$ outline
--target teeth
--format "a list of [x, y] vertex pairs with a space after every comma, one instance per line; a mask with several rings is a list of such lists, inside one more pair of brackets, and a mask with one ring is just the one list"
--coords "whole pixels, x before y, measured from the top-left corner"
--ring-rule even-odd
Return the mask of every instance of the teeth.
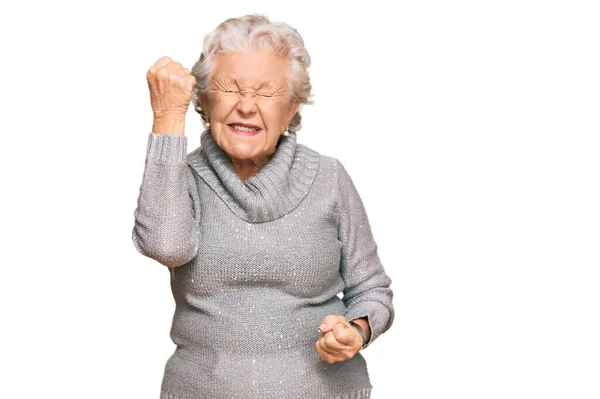
[[238, 125], [232, 125], [233, 128], [237, 130], [248, 132], [255, 132], [261, 129], [257, 128], [252, 128], [244, 126]]

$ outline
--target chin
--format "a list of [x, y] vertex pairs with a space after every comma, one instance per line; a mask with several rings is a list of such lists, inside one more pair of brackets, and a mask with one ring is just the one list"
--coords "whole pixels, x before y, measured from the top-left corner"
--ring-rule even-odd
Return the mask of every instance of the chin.
[[259, 149], [252, 145], [248, 143], [239, 142], [237, 143], [230, 143], [224, 149], [227, 154], [231, 157], [238, 159], [255, 159], [260, 153]]

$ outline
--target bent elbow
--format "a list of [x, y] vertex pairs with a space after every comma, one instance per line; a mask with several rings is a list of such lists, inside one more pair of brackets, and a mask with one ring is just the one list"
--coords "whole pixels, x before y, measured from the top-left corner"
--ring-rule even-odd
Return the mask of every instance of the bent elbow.
[[155, 260], [168, 267], [177, 267], [186, 264], [192, 260], [197, 255], [198, 246], [196, 242], [192, 242], [187, 245], [175, 245], [171, 240], [165, 239], [158, 239], [151, 242], [142, 240], [139, 235], [135, 234], [135, 228], [132, 235], [132, 239], [134, 246], [138, 252], [145, 256]]
[[172, 248], [170, 247], [165, 250], [159, 251], [154, 254], [153, 258], [162, 264], [168, 267], [176, 267], [184, 265], [190, 262], [196, 255], [196, 251], [191, 251], [195, 248], [188, 249], [187, 251], [182, 251], [178, 248]]

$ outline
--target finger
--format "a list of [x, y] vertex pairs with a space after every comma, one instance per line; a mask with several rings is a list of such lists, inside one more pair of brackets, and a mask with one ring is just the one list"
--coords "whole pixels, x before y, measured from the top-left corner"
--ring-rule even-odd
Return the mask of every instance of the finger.
[[337, 362], [342, 362], [347, 360], [353, 358], [360, 349], [362, 345], [362, 339], [355, 341], [353, 345], [346, 345], [342, 344], [338, 341], [332, 340], [333, 334], [332, 332], [328, 332], [326, 336], [322, 337], [324, 342], [321, 344], [321, 348]]
[[319, 348], [317, 348], [317, 352], [320, 358], [324, 361], [330, 364], [335, 363], [335, 358], [331, 355], [326, 352], [325, 352]]
[[192, 73], [191, 72], [190, 70], [186, 68], [183, 68], [180, 70], [183, 75], [186, 76], [194, 76], [190, 74]]
[[176, 70], [180, 70], [184, 68], [182, 64], [179, 62], [174, 61], [165, 65], [165, 67], [169, 69], [174, 71]]
[[324, 340], [324, 345], [331, 351], [336, 354], [342, 350], [346, 348], [346, 345], [341, 344], [336, 338], [336, 337], [332, 331], [326, 333], [323, 338]]
[[332, 333], [328, 333], [320, 338], [319, 338], [318, 342], [319, 344], [321, 349], [325, 352], [333, 356], [334, 355], [336, 354], [336, 350], [335, 347], [334, 347], [329, 344], [327, 336], [331, 334]]
[[318, 327], [318, 330], [323, 333], [327, 332], [332, 330], [334, 325], [339, 322], [344, 322], [344, 320], [347, 324], [347, 321], [344, 316], [338, 315], [327, 315]]
[[332, 331], [336, 339], [341, 345], [346, 346], [355, 346], [359, 339], [362, 343], [362, 338], [359, 333], [355, 328], [348, 324], [342, 323], [337, 323]]
[[324, 360], [326, 361], [334, 359], [336, 354], [333, 351], [326, 347], [324, 343], [323, 337], [316, 342], [317, 353], [318, 352], [320, 357]]
[[172, 69], [172, 73], [179, 74], [177, 75], [185, 76], [189, 75], [189, 71], [182, 67], [183, 68], [176, 68]]
[[160, 58], [152, 65], [151, 69], [159, 69], [167, 65], [172, 62], [172, 61], [171, 57], [167, 56], [164, 56]]
[[147, 78], [150, 78], [156, 75], [160, 70], [164, 68], [172, 62], [172, 59], [168, 56], [164, 56], [159, 59], [148, 69], [147, 74], [146, 73]]
[[183, 66], [180, 62], [172, 61], [170, 57], [165, 57], [171, 61], [167, 62], [163, 62], [159, 63], [151, 68], [155, 73], [166, 77], [174, 73], [183, 68]]
[[193, 89], [197, 82], [195, 76], [191, 75], [186, 75], [184, 79], [185, 79], [187, 84], [191, 86], [192, 90]]

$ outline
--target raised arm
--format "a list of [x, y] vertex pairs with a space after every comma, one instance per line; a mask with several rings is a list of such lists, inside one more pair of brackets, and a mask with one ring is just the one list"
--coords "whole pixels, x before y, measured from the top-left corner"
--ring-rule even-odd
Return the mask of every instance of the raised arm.
[[194, 176], [186, 161], [187, 155], [187, 137], [179, 134], [156, 134], [151, 132], [148, 137], [147, 153], [142, 183], [139, 190], [138, 205], [134, 212], [135, 220], [132, 237], [134, 245], [139, 252], [169, 267], [180, 266], [190, 261], [196, 254], [198, 249], [200, 208], [198, 191]]
[[345, 317], [349, 321], [366, 316], [371, 333], [369, 340], [365, 348], [391, 327], [394, 317], [394, 310], [392, 301], [393, 293], [390, 287], [392, 280], [385, 272], [377, 252], [377, 245], [374, 240], [367, 215], [364, 206], [355, 186], [342, 163], [336, 160], [339, 195], [339, 210], [340, 214], [339, 237], [343, 244], [341, 256], [340, 272], [345, 283], [345, 287], [342, 298], [347, 310]]
[[147, 72], [147, 77], [154, 116], [152, 131], [149, 135], [143, 178], [139, 192], [138, 205], [134, 212], [135, 221], [132, 236], [133, 244], [139, 252], [169, 267], [180, 266], [190, 261], [198, 251], [200, 207], [198, 189], [195, 178], [187, 163], [187, 138], [184, 134], [185, 117], [192, 95], [192, 90], [196, 82], [190, 71], [167, 56], [160, 58]]

